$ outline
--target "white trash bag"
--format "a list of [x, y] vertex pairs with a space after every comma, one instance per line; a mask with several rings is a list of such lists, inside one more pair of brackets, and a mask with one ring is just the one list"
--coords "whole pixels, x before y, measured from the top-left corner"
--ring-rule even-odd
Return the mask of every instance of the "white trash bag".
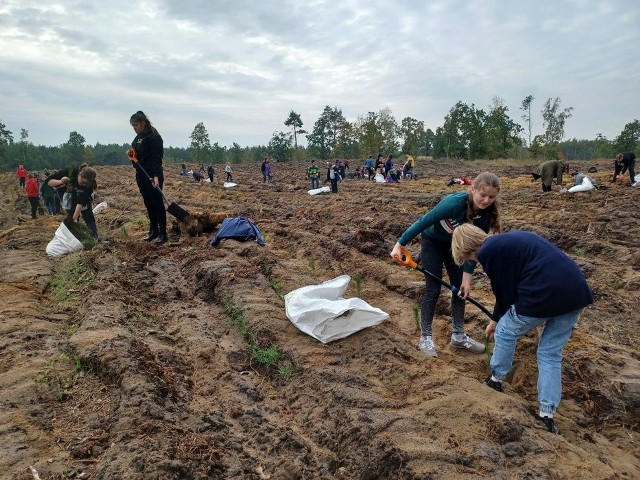
[[569, 194], [570, 193], [583, 192], [589, 191], [594, 189], [594, 187], [592, 183], [586, 175], [582, 180], [582, 182], [578, 185], [576, 185], [568, 189]]
[[237, 186], [237, 184], [232, 182], [224, 182], [223, 184], [223, 188], [229, 188]]
[[329, 193], [330, 191], [330, 187], [328, 186], [324, 186], [319, 188], [309, 190], [308, 193], [310, 195], [315, 195], [325, 193]]
[[347, 275], [343, 275], [334, 279], [326, 281], [318, 285], [310, 285], [295, 290], [284, 296], [286, 314], [290, 321], [299, 329], [323, 343], [326, 343], [346, 337], [362, 329], [379, 324], [389, 317], [388, 313], [370, 305], [360, 298], [354, 298], [346, 299], [342, 297], [348, 287], [351, 277]]
[[47, 244], [46, 251], [47, 255], [54, 257], [58, 257], [70, 253], [83, 250], [84, 248], [83, 244], [75, 237], [63, 222], [62, 222], [56, 231], [52, 240]]
[[95, 214], [99, 214], [104, 212], [108, 207], [108, 205], [106, 201], [104, 201], [100, 203], [93, 208], [93, 213]]

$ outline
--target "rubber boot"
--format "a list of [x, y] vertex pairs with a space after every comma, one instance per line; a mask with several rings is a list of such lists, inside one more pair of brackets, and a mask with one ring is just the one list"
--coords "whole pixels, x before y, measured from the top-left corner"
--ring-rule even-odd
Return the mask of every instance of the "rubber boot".
[[146, 241], [151, 241], [155, 240], [158, 236], [158, 231], [156, 230], [150, 230], [147, 236], [143, 237], [143, 240]]
[[158, 234], [154, 241], [154, 242], [156, 245], [160, 245], [166, 243], [168, 240], [168, 236], [166, 230], [164, 230]]

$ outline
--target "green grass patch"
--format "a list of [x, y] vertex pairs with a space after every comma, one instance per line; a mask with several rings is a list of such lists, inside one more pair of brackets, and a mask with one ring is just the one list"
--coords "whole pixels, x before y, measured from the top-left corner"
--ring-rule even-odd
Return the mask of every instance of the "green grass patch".
[[271, 336], [268, 331], [263, 325], [261, 328], [261, 333], [267, 331], [267, 335], [261, 334], [259, 335], [257, 330], [251, 327], [245, 317], [242, 308], [234, 304], [230, 297], [225, 297], [221, 303], [222, 308], [229, 319], [229, 323], [243, 336], [246, 342], [246, 347], [251, 359], [261, 366], [273, 371], [279, 377], [286, 380], [291, 380], [294, 375], [295, 369], [292, 361], [289, 356], [281, 351], [268, 340], [260, 342], [259, 338], [267, 338]]
[[94, 257], [88, 252], [78, 252], [80, 253], [68, 255], [62, 258], [55, 268], [54, 274], [49, 284], [48, 288], [53, 298], [57, 302], [76, 301], [79, 297], [80, 292], [94, 280], [97, 271], [97, 267]]
[[250, 353], [252, 358], [262, 365], [270, 367], [276, 365], [283, 355], [273, 346], [262, 348], [258, 346], [254, 345], [249, 346]]
[[284, 300], [284, 289], [281, 283], [281, 282], [276, 279], [269, 279], [271, 286], [281, 300]]
[[74, 386], [80, 376], [93, 371], [93, 366], [86, 362], [78, 355], [74, 353], [61, 353], [58, 358], [48, 361], [44, 370], [37, 375], [36, 382], [46, 384], [51, 390], [55, 398], [59, 401], [63, 401], [68, 398], [70, 389]]

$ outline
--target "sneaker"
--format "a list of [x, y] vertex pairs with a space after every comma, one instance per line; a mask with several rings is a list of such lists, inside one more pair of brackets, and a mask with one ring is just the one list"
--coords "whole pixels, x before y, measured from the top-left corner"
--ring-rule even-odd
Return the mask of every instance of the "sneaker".
[[151, 231], [146, 235], [148, 236], [143, 237], [143, 240], [146, 241], [151, 241], [155, 240], [158, 236], [158, 232], [156, 231]]
[[559, 433], [559, 429], [555, 426], [553, 417], [547, 417], [537, 416], [538, 420], [542, 422], [550, 433], [557, 434]]
[[435, 347], [432, 336], [421, 336], [419, 343], [419, 349], [423, 352], [428, 356], [433, 357], [437, 357], [437, 353]]
[[485, 350], [485, 344], [475, 341], [474, 339], [463, 333], [461, 334], [452, 334], [451, 341], [451, 345], [457, 348], [464, 348], [474, 353], [483, 353]]
[[491, 388], [499, 392], [502, 392], [503, 390], [502, 386], [502, 382], [492, 380], [491, 376], [490, 376], [485, 379], [485, 384]]

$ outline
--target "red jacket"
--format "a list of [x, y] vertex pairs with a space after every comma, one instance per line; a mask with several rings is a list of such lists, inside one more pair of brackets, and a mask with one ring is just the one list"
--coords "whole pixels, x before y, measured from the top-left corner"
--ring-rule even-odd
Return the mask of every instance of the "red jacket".
[[26, 178], [27, 176], [27, 170], [23, 167], [18, 167], [16, 171], [16, 176], [20, 178]]
[[28, 197], [38, 197], [39, 191], [39, 187], [38, 182], [33, 178], [31, 178], [26, 180], [25, 186], [25, 190]]

